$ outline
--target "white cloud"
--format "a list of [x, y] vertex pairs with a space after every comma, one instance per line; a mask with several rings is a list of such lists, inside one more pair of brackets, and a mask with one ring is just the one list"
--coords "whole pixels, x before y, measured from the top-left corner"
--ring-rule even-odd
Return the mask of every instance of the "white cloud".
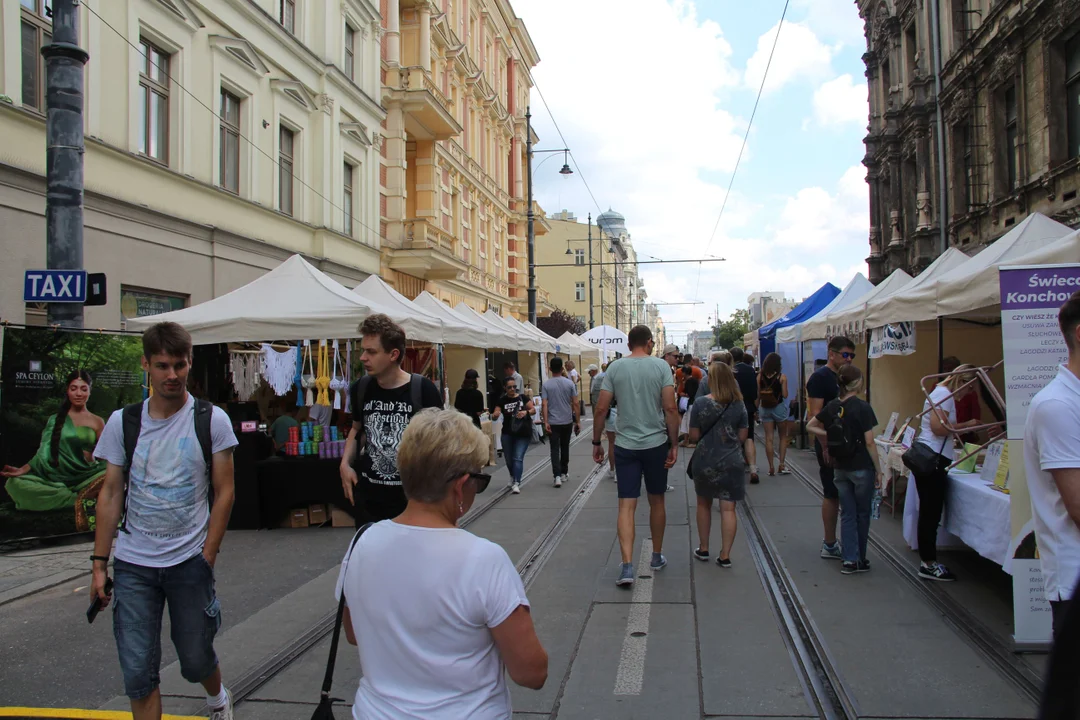
[[747, 62], [744, 80], [746, 86], [758, 90], [767, 66], [768, 76], [765, 85], [765, 93], [776, 92], [789, 83], [799, 80], [818, 80], [832, 73], [832, 60], [840, 48], [824, 44], [806, 24], [784, 22], [771, 64], [768, 63], [779, 26], [775, 25], [759, 37], [756, 51]]
[[868, 123], [869, 109], [867, 84], [863, 82], [856, 83], [851, 74], [845, 74], [822, 84], [815, 92], [813, 101], [815, 119], [821, 126], [827, 126], [854, 123], [864, 126]]
[[[755, 165], [755, 128], [714, 241], [708, 246], [747, 124], [732, 111], [733, 99], [748, 114], [752, 99], [739, 68], [754, 64], [735, 57], [718, 23], [698, 18], [695, 5], [685, 0], [514, 0], [514, 9], [524, 21], [542, 59], [533, 74], [596, 199], [586, 189], [580, 172], [564, 181], [557, 173], [557, 161], [548, 162], [534, 175], [537, 201], [550, 213], [567, 207], [581, 219], [611, 207], [623, 213], [641, 260], [702, 258], [706, 253], [725, 258], [726, 262], [639, 266], [650, 301], [673, 303], [701, 300], [703, 304], [659, 308], [673, 335], [681, 337], [691, 330], [703, 328], [718, 304], [722, 318], [745, 305], [750, 292], [780, 288], [793, 297], [803, 298], [828, 281], [842, 285], [866, 255], [867, 190], [857, 167], [844, 174], [844, 165], [822, 168], [809, 188], [792, 187], [781, 165], [774, 169]], [[779, 102], [794, 125], [814, 112], [807, 92], [786, 94], [799, 89], [793, 81], [813, 80], [814, 86], [839, 74], [830, 68], [835, 51], [802, 25], [785, 25], [770, 76], [782, 79]], [[532, 92], [533, 122], [544, 149], [563, 146], [538, 92]], [[831, 136], [843, 163], [855, 163], [862, 154], [861, 135], [848, 124]], [[747, 192], [764, 174], [776, 174], [764, 194]], [[800, 232], [807, 233], [805, 243], [793, 245]]]
[[859, 16], [858, 8], [855, 3], [842, 0], [792, 0], [791, 16], [806, 18], [802, 20], [821, 37], [840, 42], [846, 47], [865, 47], [864, 23]]

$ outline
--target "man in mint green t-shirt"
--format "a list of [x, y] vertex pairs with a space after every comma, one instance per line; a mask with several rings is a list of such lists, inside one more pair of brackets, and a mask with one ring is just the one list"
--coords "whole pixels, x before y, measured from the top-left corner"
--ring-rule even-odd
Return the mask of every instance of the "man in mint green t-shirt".
[[650, 521], [653, 545], [651, 568], [656, 571], [667, 565], [662, 550], [666, 519], [665, 497], [668, 469], [674, 466], [678, 458], [677, 438], [680, 418], [678, 414], [671, 368], [664, 360], [652, 356], [654, 343], [650, 329], [644, 325], [633, 327], [628, 336], [630, 355], [609, 366], [595, 411], [593, 431], [593, 458], [599, 465], [604, 459], [600, 436], [613, 399], [618, 403], [619, 416], [614, 452], [619, 501], [618, 531], [623, 565], [616, 585], [629, 586], [634, 582], [633, 552], [635, 539], [635, 515], [643, 478], [650, 505]]

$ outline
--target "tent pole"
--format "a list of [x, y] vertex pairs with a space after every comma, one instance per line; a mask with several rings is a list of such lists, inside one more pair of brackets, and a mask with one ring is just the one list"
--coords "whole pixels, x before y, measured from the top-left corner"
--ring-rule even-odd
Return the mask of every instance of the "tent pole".
[[804, 342], [799, 342], [798, 349], [799, 385], [798, 389], [799, 407], [800, 413], [799, 420], [800, 432], [799, 445], [800, 449], [806, 449], [808, 446], [808, 440], [806, 434], [806, 424], [805, 420], [806, 414], [806, 399], [803, 391], [806, 382], [805, 373], [804, 348]]
[[866, 364], [867, 369], [866, 374], [866, 401], [871, 404], [871, 368], [872, 360], [868, 354]]
[[944, 372], [943, 367], [944, 356], [943, 333], [944, 319], [938, 316], [937, 323], [938, 367], [937, 373], [941, 373]]

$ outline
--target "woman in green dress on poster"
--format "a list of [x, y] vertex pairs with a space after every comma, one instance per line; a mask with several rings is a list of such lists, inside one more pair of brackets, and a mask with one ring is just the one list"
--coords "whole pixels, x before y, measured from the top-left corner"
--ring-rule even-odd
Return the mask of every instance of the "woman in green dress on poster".
[[15, 503], [17, 510], [42, 512], [74, 508], [79, 494], [105, 475], [106, 463], [92, 459], [92, 452], [104, 427], [104, 420], [87, 409], [91, 388], [91, 376], [84, 370], [77, 370], [68, 375], [65, 387], [65, 397], [58, 412], [49, 419], [42, 434], [41, 443], [35, 456], [22, 467], [5, 466], [0, 475], [6, 479], [5, 490]]

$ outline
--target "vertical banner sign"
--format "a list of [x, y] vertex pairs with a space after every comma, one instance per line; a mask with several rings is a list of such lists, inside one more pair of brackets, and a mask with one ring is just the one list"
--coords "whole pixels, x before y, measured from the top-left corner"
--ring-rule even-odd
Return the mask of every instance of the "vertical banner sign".
[[872, 360], [887, 355], [910, 355], [916, 352], [915, 327], [914, 322], [899, 322], [872, 329], [870, 334], [869, 349], [869, 356]]
[[99, 435], [112, 412], [144, 398], [141, 336], [44, 328], [5, 328], [0, 374], [3, 389], [0, 408], [0, 539], [55, 536], [89, 531], [95, 528], [96, 499], [104, 477], [105, 463], [91, 457]]
[[1005, 266], [999, 269], [1003, 347], [1005, 366], [1007, 435], [1008, 483], [1011, 498], [1011, 541], [1005, 569], [1012, 574], [1014, 587], [1014, 640], [1018, 646], [1047, 644], [1051, 638], [1051, 612], [1044, 595], [1043, 580], [1034, 533], [1030, 498], [1024, 468], [1024, 430], [1031, 399], [1057, 375], [1059, 365], [1067, 362], [1067, 350], [1057, 322], [1059, 308], [1080, 285], [1080, 265]]

